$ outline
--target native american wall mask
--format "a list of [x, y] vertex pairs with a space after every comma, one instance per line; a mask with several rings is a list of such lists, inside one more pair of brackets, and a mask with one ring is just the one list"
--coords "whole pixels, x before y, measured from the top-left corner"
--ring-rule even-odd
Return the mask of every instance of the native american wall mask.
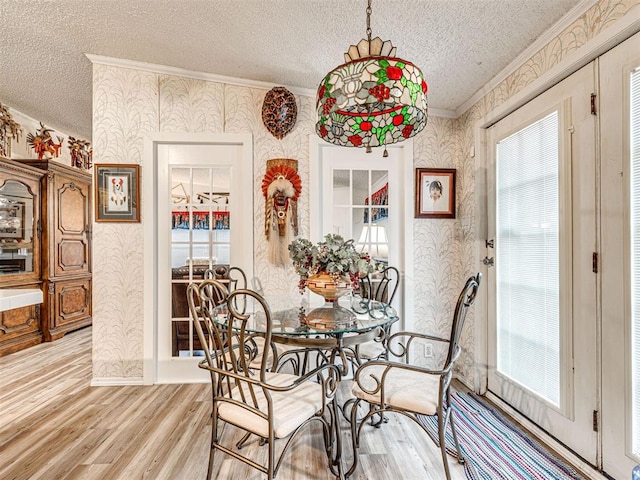
[[297, 161], [290, 159], [274, 159], [267, 161], [267, 169], [262, 184], [262, 191], [265, 198], [265, 235], [268, 241], [268, 258], [271, 263], [277, 265], [284, 265], [290, 262], [288, 251], [288, 246], [294, 236], [298, 236], [298, 223], [297, 202], [302, 190], [300, 177], [297, 172]]
[[297, 109], [295, 97], [290, 91], [283, 87], [274, 87], [266, 93], [263, 103], [262, 110], [262, 119], [265, 126], [270, 133], [279, 140], [285, 137], [293, 128], [295, 124], [297, 116]]

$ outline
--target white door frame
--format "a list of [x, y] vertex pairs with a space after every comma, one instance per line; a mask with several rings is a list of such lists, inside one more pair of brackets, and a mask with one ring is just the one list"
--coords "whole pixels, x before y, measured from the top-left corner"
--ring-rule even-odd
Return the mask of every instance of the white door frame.
[[[211, 134], [189, 133], [154, 133], [145, 136], [142, 164], [142, 192], [141, 197], [142, 209], [144, 261], [143, 274], [144, 287], [143, 326], [143, 384], [150, 385], [157, 381], [157, 361], [158, 357], [157, 342], [158, 294], [157, 290], [158, 274], [158, 228], [156, 220], [158, 211], [157, 198], [158, 189], [157, 158], [157, 144], [168, 144], [232, 145], [242, 147], [242, 162], [241, 169], [244, 175], [248, 175], [253, 185], [253, 139], [251, 134]], [[239, 215], [245, 218], [253, 218], [253, 195], [248, 195], [237, 206]], [[248, 243], [254, 248], [253, 223], [246, 233]], [[210, 381], [209, 377], [205, 375], [201, 378], [185, 379], [185, 383], [191, 380]], [[248, 275], [253, 276], [253, 264], [250, 269], [243, 266]]]
[[[401, 198], [399, 228], [403, 235], [399, 268], [402, 273], [403, 290], [400, 301], [400, 327], [404, 330], [412, 330], [414, 314], [413, 308], [414, 288], [414, 241], [413, 222], [414, 215], [413, 174], [413, 139], [388, 146], [388, 148], [398, 149], [401, 153], [402, 160], [400, 164]], [[309, 187], [310, 195], [310, 236], [312, 241], [321, 240], [320, 222], [312, 220], [322, 218], [322, 206], [320, 201], [322, 189], [322, 166], [323, 150], [335, 148], [344, 148], [326, 142], [313, 134], [310, 138], [310, 183]], [[370, 155], [381, 155], [381, 149], [375, 149]]]
[[633, 396], [632, 321], [633, 289], [632, 279], [631, 208], [631, 177], [632, 173], [630, 139], [630, 94], [628, 80], [632, 71], [640, 64], [640, 32], [626, 42], [608, 52], [600, 58], [600, 88], [601, 174], [601, 227], [602, 341], [602, 443], [603, 470], [615, 478], [628, 477], [631, 470], [638, 462], [637, 455], [633, 454], [632, 436], [633, 432]]
[[[597, 461], [597, 435], [592, 428], [592, 412], [598, 409], [597, 338], [596, 276], [591, 270], [591, 253], [596, 250], [596, 219], [593, 207], [596, 201], [595, 179], [596, 171], [596, 143], [593, 137], [595, 118], [589, 111], [589, 99], [595, 88], [593, 62], [553, 87], [494, 126], [488, 148], [492, 153], [488, 176], [495, 168], [495, 142], [546, 116], [552, 111], [558, 111], [559, 171], [559, 237], [560, 339], [560, 393], [559, 404], [555, 405], [497, 371], [496, 334], [495, 325], [491, 321], [488, 339], [490, 356], [489, 388], [498, 395], [562, 440], [595, 465]], [[487, 292], [496, 292], [496, 280], [493, 269], [487, 276]], [[489, 181], [489, 206], [491, 210], [495, 194]], [[496, 310], [489, 310], [490, 319], [496, 315]], [[487, 219], [493, 219], [490, 210]]]

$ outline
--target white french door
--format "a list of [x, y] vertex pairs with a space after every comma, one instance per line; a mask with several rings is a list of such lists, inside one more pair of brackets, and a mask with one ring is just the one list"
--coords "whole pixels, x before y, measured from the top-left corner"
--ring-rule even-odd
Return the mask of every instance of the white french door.
[[202, 350], [193, 327], [186, 299], [188, 283], [201, 281], [203, 272], [214, 264], [223, 264], [241, 267], [250, 278], [253, 274], [253, 187], [252, 162], [250, 142], [229, 140], [232, 136], [220, 135], [217, 141], [205, 135], [177, 134], [166, 136], [173, 140], [155, 142], [155, 168], [157, 178], [155, 224], [156, 241], [155, 282], [157, 309], [155, 315], [155, 354], [156, 366], [154, 383], [204, 381], [209, 377], [196, 365], [202, 358]]
[[602, 146], [601, 174], [602, 308], [602, 430], [603, 469], [617, 480], [631, 478], [631, 468], [640, 462], [640, 33], [600, 57], [600, 114]]
[[490, 128], [488, 147], [488, 224], [489, 239], [494, 239], [495, 268], [488, 269], [489, 345], [488, 389], [592, 464], [596, 464], [597, 435], [593, 430], [593, 413], [597, 408], [596, 342], [596, 276], [592, 271], [592, 253], [596, 251], [595, 197], [595, 117], [590, 114], [590, 96], [594, 91], [594, 64], [589, 64]]
[[312, 143], [312, 157], [316, 170], [311, 172], [312, 180], [316, 171], [318, 176], [316, 185], [312, 192], [311, 234], [312, 240], [317, 241], [329, 233], [341, 234], [346, 240], [353, 239], [357, 248], [368, 252], [374, 261], [379, 261], [399, 268], [403, 277], [394, 305], [402, 318], [407, 317], [404, 302], [407, 288], [411, 288], [412, 269], [407, 273], [407, 223], [407, 190], [412, 185], [407, 183], [406, 174], [413, 169], [405, 167], [412, 159], [411, 145], [392, 145], [387, 147], [388, 157], [383, 157], [381, 148], [374, 149], [370, 154], [359, 148], [342, 148], [321, 142]]

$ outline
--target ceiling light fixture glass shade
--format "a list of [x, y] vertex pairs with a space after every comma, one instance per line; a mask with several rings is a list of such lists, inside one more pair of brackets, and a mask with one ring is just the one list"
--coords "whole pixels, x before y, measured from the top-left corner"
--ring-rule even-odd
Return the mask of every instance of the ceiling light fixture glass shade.
[[396, 143], [414, 136], [426, 126], [428, 114], [427, 93], [428, 87], [421, 70], [410, 62], [395, 56], [396, 49], [389, 40], [383, 41], [378, 37], [371, 39], [370, 17], [372, 0], [368, 0], [367, 13], [367, 38], [362, 40], [356, 45], [351, 45], [345, 56], [346, 63], [335, 68], [325, 76], [318, 88], [316, 133], [327, 142], [342, 146], [371, 148]]

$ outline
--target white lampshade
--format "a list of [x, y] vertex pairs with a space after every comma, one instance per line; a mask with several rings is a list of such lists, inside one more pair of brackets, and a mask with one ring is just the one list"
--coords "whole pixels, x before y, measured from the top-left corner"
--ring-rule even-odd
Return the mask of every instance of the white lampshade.
[[374, 224], [369, 225], [364, 225], [357, 244], [357, 250], [363, 252], [368, 252], [372, 258], [388, 258], [388, 240], [385, 227]]

